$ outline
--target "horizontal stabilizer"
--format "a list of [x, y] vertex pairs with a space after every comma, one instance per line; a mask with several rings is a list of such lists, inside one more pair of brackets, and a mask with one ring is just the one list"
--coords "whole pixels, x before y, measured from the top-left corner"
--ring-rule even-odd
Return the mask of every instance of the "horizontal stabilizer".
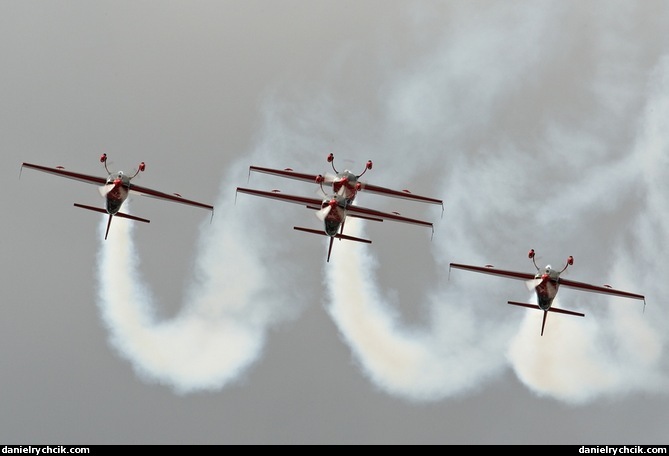
[[[364, 239], [351, 236], [342, 234], [337, 234], [333, 237], [340, 239], [361, 242], [371, 244], [371, 240]], [[301, 227], [294, 227], [295, 230], [321, 235], [328, 236], [324, 231], [320, 230], [313, 229]]]
[[[560, 313], [565, 314], [584, 317], [586, 314], [562, 309], [551, 307], [547, 310], [550, 312]], [[519, 306], [540, 310], [544, 311], [538, 305], [534, 304], [524, 303], [512, 301], [508, 301], [508, 304]]]
[[[150, 220], [131, 215], [119, 212], [112, 215], [119, 217], [147, 223], [150, 223]], [[109, 214], [105, 209], [99, 207], [80, 204], [78, 203], [74, 203], [74, 206], [85, 209], [105, 214]]]

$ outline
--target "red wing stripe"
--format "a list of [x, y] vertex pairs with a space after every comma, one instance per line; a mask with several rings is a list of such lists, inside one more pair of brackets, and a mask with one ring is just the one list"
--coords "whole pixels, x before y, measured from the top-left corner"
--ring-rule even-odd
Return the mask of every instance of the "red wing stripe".
[[568, 287], [579, 289], [581, 290], [617, 296], [636, 299], [645, 300], [644, 296], [639, 294], [618, 290], [611, 288], [593, 285], [581, 282], [574, 281], [565, 279], [559, 279], [558, 283], [563, 286]]
[[250, 166], [250, 171], [253, 171], [282, 177], [286, 177], [299, 180], [310, 182], [316, 182], [317, 175], [301, 173], [298, 173], [293, 171], [273, 169], [254, 166]]
[[[427, 203], [443, 205], [443, 201], [435, 198], [427, 197], [406, 192], [391, 189], [371, 184], [362, 183], [362, 189], [367, 192], [381, 194], [404, 199], [418, 201]], [[283, 170], [254, 166], [250, 166], [249, 169], [251, 171], [295, 179], [308, 182], [316, 182], [317, 175], [312, 174], [300, 173], [290, 170]]]
[[383, 222], [383, 219], [378, 217], [374, 217], [365, 215], [352, 213], [350, 213], [346, 214], [350, 217], [373, 221], [382, 222]]
[[349, 206], [347, 210], [352, 216], [358, 215], [364, 218], [364, 216], [373, 217], [385, 220], [389, 220], [419, 225], [429, 227], [434, 226], [431, 222], [399, 216], [395, 214], [378, 211], [358, 206]]
[[206, 209], [213, 211], [214, 207], [211, 205], [191, 200], [178, 196], [158, 191], [152, 189], [131, 184], [129, 189], [132, 193], [164, 200], [168, 201], [181, 203]]
[[[52, 168], [23, 162], [22, 167], [28, 168], [80, 181], [97, 185], [102, 185], [106, 184], [106, 178], [99, 177], [70, 171], [58, 168]], [[131, 184], [130, 189], [133, 193], [140, 194], [144, 196], [149, 196], [161, 199], [199, 207], [211, 210], [213, 211], [213, 206], [173, 195], [161, 192], [144, 187], [133, 185]]]
[[237, 192], [273, 199], [307, 205], [309, 207], [315, 207], [320, 208], [321, 206], [322, 200], [314, 198], [302, 197], [301, 196], [265, 191], [251, 189], [238, 187]]
[[434, 204], [438, 204], [443, 206], [443, 201], [438, 199], [414, 194], [402, 191], [395, 190], [375, 185], [363, 183], [362, 186], [362, 191], [374, 193], [410, 200]]
[[463, 264], [451, 263], [449, 267], [453, 268], [467, 270], [474, 272], [476, 272], [505, 277], [520, 280], [530, 280], [535, 278], [534, 274], [511, 271], [487, 267], [467, 265]]
[[[423, 226], [432, 227], [432, 223], [420, 220], [408, 218], [389, 213], [386, 213], [357, 206], [349, 206], [346, 213], [353, 217], [357, 216], [361, 218], [365, 218], [381, 220], [390, 220], [400, 222], [415, 224]], [[237, 192], [279, 200], [300, 204], [304, 204], [308, 207], [316, 207], [320, 208], [322, 201], [318, 199], [267, 191], [256, 190], [252, 189], [238, 187]]]
[[96, 185], [104, 185], [106, 182], [106, 178], [69, 171], [64, 169], [48, 167], [29, 163], [23, 163], [22, 166], [27, 168], [52, 174]]

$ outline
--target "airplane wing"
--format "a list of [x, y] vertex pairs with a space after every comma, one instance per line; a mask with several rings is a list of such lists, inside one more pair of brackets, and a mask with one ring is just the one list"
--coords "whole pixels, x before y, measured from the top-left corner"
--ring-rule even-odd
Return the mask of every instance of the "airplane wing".
[[[559, 277], [558, 282], [561, 286], [573, 288], [585, 291], [593, 292], [623, 297], [644, 300], [645, 303], [645, 297], [642, 295], [619, 290], [604, 286], [597, 286], [586, 283], [560, 278]], [[493, 267], [485, 266], [485, 267], [451, 263], [449, 267], [483, 273], [521, 280], [531, 280], [535, 278], [535, 274], [517, 272], [498, 269]]]
[[237, 192], [284, 201], [301, 204], [308, 208], [317, 210], [321, 209], [322, 199], [285, 194], [275, 191], [264, 191], [252, 189], [238, 187]]
[[131, 193], [155, 198], [167, 201], [175, 202], [207, 209], [213, 211], [214, 207], [211, 205], [184, 198], [177, 194], [170, 194], [158, 191], [145, 187], [136, 185], [131, 183], [129, 190]]
[[443, 207], [443, 201], [438, 199], [414, 194], [407, 189], [399, 191], [367, 183], [361, 182], [361, 191], [399, 198], [416, 201], [434, 204], [439, 204]]
[[585, 283], [559, 278], [558, 283], [562, 286], [569, 287], [585, 291], [593, 292], [612, 295], [622, 297], [644, 300], [645, 303], [645, 296], [638, 294], [619, 290], [606, 286], [597, 286]]
[[[250, 166], [249, 171], [258, 172], [282, 177], [286, 177], [298, 180], [307, 182], [318, 183], [317, 179], [320, 175], [301, 173], [296, 172], [289, 168], [283, 169], [283, 170], [267, 168], [255, 166]], [[320, 176], [325, 179], [323, 183], [328, 183], [332, 182], [332, 176]]]
[[433, 223], [421, 220], [404, 217], [398, 214], [392, 213], [387, 213], [354, 205], [349, 205], [347, 209], [347, 213], [349, 216], [377, 220], [379, 221], [388, 220], [412, 224], [430, 227], [433, 227]]
[[[49, 167], [23, 162], [22, 167], [53, 174], [87, 183], [104, 186], [108, 180], [104, 177], [95, 176], [69, 171], [61, 167]], [[184, 198], [175, 194], [168, 194], [130, 183], [130, 192], [140, 195], [154, 197], [160, 199], [191, 205], [211, 210], [213, 211], [213, 206]]]
[[535, 274], [518, 272], [506, 270], [498, 269], [491, 266], [477, 266], [467, 265], [455, 263], [450, 263], [450, 267], [453, 268], [488, 274], [500, 276], [508, 278], [527, 281], [535, 278]]
[[[350, 206], [345, 210], [349, 216], [362, 218], [377, 221], [389, 220], [425, 226], [432, 227], [432, 223], [420, 220], [404, 217], [397, 214], [383, 212], [356, 206]], [[285, 194], [275, 191], [264, 191], [238, 187], [237, 192], [249, 194], [303, 205], [308, 208], [316, 210], [321, 209], [322, 199]]]
[[[410, 200], [442, 205], [444, 201], [437, 199], [414, 194], [407, 190], [399, 191], [367, 183], [361, 182], [362, 190], [368, 192]], [[254, 166], [250, 166], [249, 170], [251, 171], [274, 175], [282, 177], [286, 177], [307, 182], [318, 183], [317, 179], [319, 175], [300, 173], [296, 172], [289, 168], [281, 170]], [[333, 180], [333, 175], [320, 175], [324, 179], [323, 184], [331, 183]]]
[[103, 186], [106, 182], [106, 178], [69, 171], [61, 167], [49, 167], [23, 162], [21, 169], [26, 168], [32, 169], [56, 175], [83, 182]]

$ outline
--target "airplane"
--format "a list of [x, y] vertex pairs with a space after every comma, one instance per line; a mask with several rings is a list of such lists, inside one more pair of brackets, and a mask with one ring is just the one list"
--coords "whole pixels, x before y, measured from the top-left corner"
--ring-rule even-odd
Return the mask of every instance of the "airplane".
[[513, 301], [508, 301], [508, 304], [541, 310], [544, 312], [541, 329], [541, 335], [543, 335], [548, 312], [552, 312], [584, 317], [584, 313], [577, 312], [553, 307], [552, 305], [560, 286], [568, 287], [584, 291], [606, 294], [622, 297], [643, 300], [645, 309], [645, 297], [639, 294], [613, 289], [610, 285], [598, 286], [561, 278], [560, 276], [574, 261], [573, 256], [569, 256], [564, 267], [559, 271], [548, 265], [541, 270], [537, 265], [535, 259], [535, 252], [533, 248], [527, 253], [537, 270], [536, 274], [527, 273], [496, 269], [493, 265], [476, 266], [454, 263], [450, 263], [450, 268], [454, 268], [495, 275], [513, 279], [524, 280], [528, 289], [536, 291], [538, 305]]
[[[314, 229], [295, 226], [294, 230], [329, 236], [330, 240], [326, 262], [330, 261], [334, 239], [341, 239], [369, 244], [373, 241], [344, 234], [344, 224], [347, 216], [382, 222], [388, 220], [430, 227], [434, 235], [434, 229], [432, 223], [421, 220], [404, 217], [396, 212], [389, 213], [366, 208], [353, 204], [357, 192], [362, 189], [386, 195], [438, 204], [444, 204], [439, 200], [412, 194], [407, 190], [402, 192], [377, 186], [359, 183], [358, 178], [368, 170], [372, 168], [372, 163], [370, 159], [361, 174], [356, 175], [347, 170], [333, 178], [326, 178], [321, 175], [317, 175], [298, 173], [289, 168], [281, 170], [251, 166], [248, 172], [254, 171], [311, 182], [318, 183], [324, 195], [323, 199], [284, 194], [278, 190], [266, 191], [238, 187], [237, 192], [299, 204], [316, 211], [316, 215], [324, 224], [324, 231]], [[322, 185], [327, 182], [333, 183], [333, 193], [326, 193]], [[331, 153], [328, 157], [328, 162], [332, 162], [335, 157]]]
[[104, 153], [99, 157], [109, 175], [105, 178], [65, 170], [62, 166], [50, 167], [23, 162], [21, 166], [21, 171], [26, 168], [44, 172], [92, 184], [99, 185], [100, 194], [105, 198], [105, 209], [98, 207], [75, 203], [73, 206], [109, 215], [104, 239], [106, 241], [113, 216], [116, 216], [146, 223], [150, 220], [125, 213], [119, 211], [130, 194], [142, 195], [168, 201], [176, 202], [211, 210], [213, 215], [213, 206], [184, 198], [177, 193], [169, 194], [131, 183], [134, 178], [141, 172], [145, 171], [145, 162], [140, 163], [136, 172], [131, 177], [122, 171], [110, 172], [107, 166], [107, 155]]
[[347, 216], [376, 221], [390, 220], [434, 228], [431, 222], [403, 217], [397, 213], [387, 213], [354, 205], [348, 205], [346, 197], [340, 194], [329, 194], [323, 199], [284, 194], [277, 190], [267, 191], [238, 187], [236, 192], [304, 205], [308, 209], [315, 210], [317, 216], [324, 224], [324, 231], [308, 228], [294, 226], [295, 230], [322, 235], [328, 235], [330, 239], [326, 261], [330, 259], [334, 239], [347, 240], [370, 244], [371, 240], [364, 239], [348, 235], [343, 233], [344, 223]]
[[399, 191], [363, 182], [358, 179], [368, 170], [372, 169], [373, 162], [368, 160], [362, 173], [356, 174], [346, 169], [340, 173], [334, 166], [334, 154], [330, 153], [327, 157], [327, 161], [332, 165], [335, 175], [308, 174], [295, 172], [292, 168], [286, 168], [282, 170], [255, 166], [250, 166], [249, 172], [257, 172], [309, 182], [313, 182], [319, 184], [322, 189], [323, 184], [330, 184], [334, 193], [345, 197], [347, 207], [353, 203], [358, 191], [362, 191], [405, 199], [408, 200], [441, 205], [443, 215], [443, 201], [439, 199], [417, 195], [412, 193], [406, 189]]

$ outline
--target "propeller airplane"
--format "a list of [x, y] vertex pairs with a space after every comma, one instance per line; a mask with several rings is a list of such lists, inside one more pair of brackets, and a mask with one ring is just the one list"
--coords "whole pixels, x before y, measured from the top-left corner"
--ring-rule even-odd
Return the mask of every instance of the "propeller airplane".
[[48, 173], [87, 183], [98, 185], [100, 193], [105, 199], [105, 208], [98, 207], [75, 203], [73, 206], [109, 215], [105, 236], [106, 241], [113, 216], [116, 216], [146, 223], [150, 220], [125, 213], [119, 211], [130, 194], [152, 197], [163, 200], [185, 204], [211, 210], [213, 215], [213, 206], [184, 198], [177, 193], [169, 194], [131, 183], [132, 179], [145, 170], [145, 162], [140, 163], [136, 172], [131, 176], [126, 174], [122, 171], [110, 172], [107, 166], [107, 154], [102, 154], [100, 159], [109, 175], [105, 178], [65, 170], [62, 166], [50, 167], [23, 162], [20, 169], [26, 168]]
[[[442, 205], [443, 213], [443, 201], [413, 194], [407, 190], [399, 191], [363, 183], [358, 180], [367, 170], [372, 168], [372, 162], [368, 161], [363, 172], [357, 175], [347, 170], [340, 173], [333, 167], [337, 175], [333, 176], [314, 175], [294, 172], [290, 167], [283, 170], [251, 166], [249, 172], [253, 171], [310, 182], [314, 182], [320, 185], [320, 189], [324, 196], [322, 199], [285, 194], [277, 190], [269, 191], [264, 191], [238, 187], [236, 192], [304, 205], [309, 209], [316, 210], [316, 215], [324, 224], [324, 230], [320, 230], [294, 226], [295, 230], [321, 235], [325, 235], [330, 237], [326, 261], [329, 262], [333, 245], [334, 239], [355, 241], [369, 244], [372, 241], [344, 234], [344, 225], [347, 216], [369, 220], [380, 221], [388, 220], [429, 227], [434, 231], [432, 223], [426, 221], [404, 217], [396, 212], [389, 213], [363, 207], [353, 204], [358, 191], [363, 189], [370, 192], [390, 196]], [[332, 184], [332, 192], [328, 193], [323, 188], [324, 184]], [[333, 153], [327, 157], [328, 162], [332, 163], [334, 159]]]
[[331, 185], [333, 193], [345, 197], [346, 201], [346, 206], [352, 204], [358, 192], [362, 190], [366, 192], [395, 197], [415, 201], [441, 205], [443, 214], [443, 201], [438, 199], [413, 194], [407, 189], [399, 191], [363, 182], [358, 179], [368, 170], [372, 169], [373, 162], [368, 160], [362, 173], [356, 174], [348, 170], [340, 172], [334, 167], [334, 156], [331, 152], [327, 157], [327, 161], [332, 165], [335, 175], [326, 174], [325, 176], [321, 174], [315, 175], [295, 172], [290, 167], [282, 170], [253, 166], [249, 167], [249, 172], [257, 172], [295, 179], [308, 182], [313, 182], [320, 185], [327, 184]]
[[535, 291], [537, 298], [537, 304], [524, 303], [515, 301], [508, 301], [508, 304], [541, 310], [544, 312], [541, 329], [541, 335], [543, 335], [548, 312], [552, 312], [584, 317], [584, 313], [552, 307], [552, 305], [560, 286], [572, 288], [579, 290], [635, 299], [643, 300], [645, 305], [645, 297], [639, 294], [613, 289], [610, 285], [598, 286], [561, 278], [561, 274], [574, 262], [573, 256], [569, 256], [564, 267], [560, 270], [553, 269], [549, 264], [542, 269], [537, 266], [535, 259], [535, 252], [533, 248], [527, 253], [537, 270], [536, 274], [527, 273], [498, 269], [491, 265], [477, 266], [454, 263], [450, 263], [450, 268], [460, 269], [520, 280], [524, 280], [528, 288]]

